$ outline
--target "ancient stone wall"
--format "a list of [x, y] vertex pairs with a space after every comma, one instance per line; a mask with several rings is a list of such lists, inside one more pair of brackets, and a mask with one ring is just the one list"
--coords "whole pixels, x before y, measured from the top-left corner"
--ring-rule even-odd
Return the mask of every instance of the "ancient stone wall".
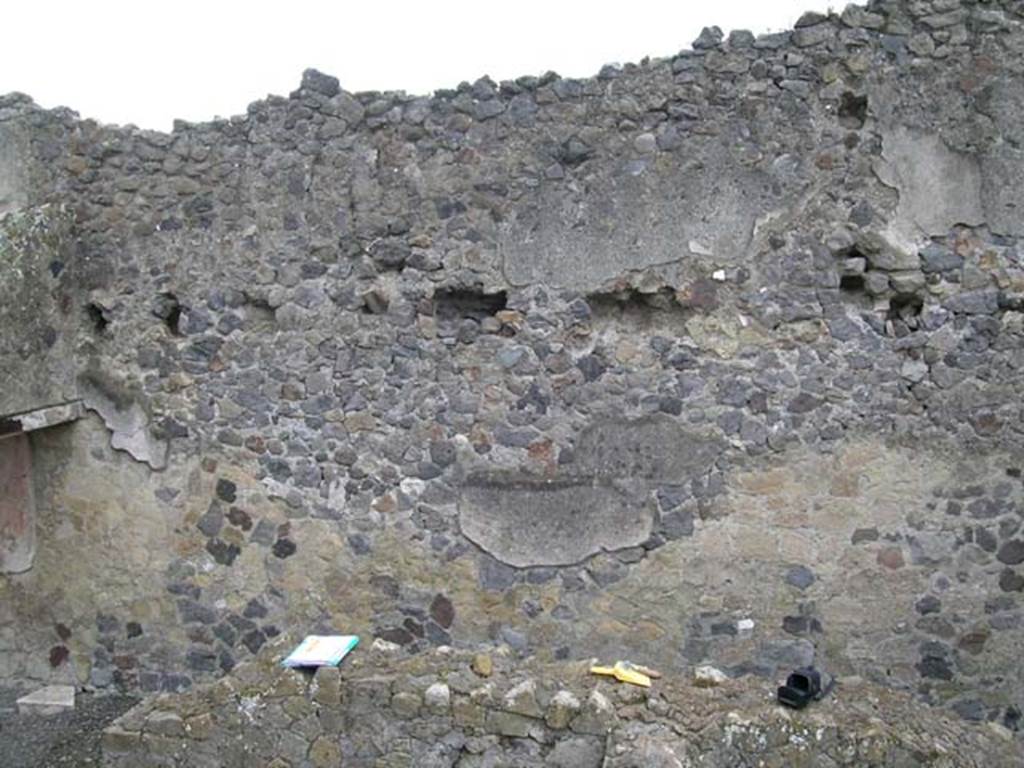
[[[158, 133], [98, 125], [12, 95], [0, 99], [0, 204], [21, 222], [70, 215], [57, 244], [70, 282], [54, 295], [53, 270], [24, 272], [17, 286], [70, 300], [52, 336], [6, 320], [0, 327], [0, 372], [27, 383], [54, 360], [68, 362], [85, 417], [32, 435], [37, 557], [27, 573], [0, 577], [0, 676], [17, 681], [63, 679], [150, 692], [179, 690], [228, 671], [282, 632], [333, 629], [396, 642], [407, 651], [492, 640], [548, 660], [624, 655], [677, 671], [708, 661], [735, 675], [770, 676], [811, 660], [1016, 729], [1023, 705], [1024, 437], [1020, 397], [1024, 333], [1022, 154], [1024, 11], [1016, 1], [883, 0], [828, 16], [806, 14], [794, 31], [760, 36], [707, 30], [688, 51], [572, 81], [552, 74], [497, 84], [485, 78], [430, 97], [344, 92], [334, 78], [310, 70], [295, 93], [253, 104], [245, 116]], [[46, 340], [71, 345], [54, 358]]]
[[343, 669], [323, 667], [314, 673], [282, 669], [276, 662], [287, 649], [280, 641], [221, 681], [183, 694], [164, 694], [136, 706], [105, 731], [103, 739], [105, 765], [112, 768], [245, 768], [249, 766], [331, 768], [451, 768], [533, 768], [677, 768], [756, 765], [798, 768], [849, 766], [929, 766], [948, 768], [1012, 768], [1022, 761], [1021, 744], [1000, 724], [973, 725], [860, 679], [843, 680], [828, 698], [799, 713], [778, 707], [766, 694], [767, 683], [756, 678], [728, 681], [661, 679], [648, 689], [609, 682], [588, 673], [588, 661], [542, 664], [501, 654], [475, 654], [443, 647], [402, 660], [398, 646], [380, 642], [345, 662]]

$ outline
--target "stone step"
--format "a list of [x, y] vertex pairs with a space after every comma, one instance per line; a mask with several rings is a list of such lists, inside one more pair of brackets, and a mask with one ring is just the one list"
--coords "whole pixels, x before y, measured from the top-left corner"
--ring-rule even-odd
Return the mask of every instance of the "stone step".
[[17, 700], [18, 713], [24, 715], [49, 716], [75, 709], [75, 687], [68, 685], [54, 685], [42, 688]]

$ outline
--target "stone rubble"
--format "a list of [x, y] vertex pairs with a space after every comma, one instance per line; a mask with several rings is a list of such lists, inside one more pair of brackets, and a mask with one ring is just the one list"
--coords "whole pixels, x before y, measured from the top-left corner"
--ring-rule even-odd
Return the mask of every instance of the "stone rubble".
[[517, 659], [504, 648], [497, 649], [494, 678], [482, 684], [470, 670], [474, 655], [444, 647], [409, 658], [352, 656], [339, 668], [320, 668], [315, 673], [281, 669], [276, 662], [285, 646], [276, 644], [220, 681], [188, 693], [157, 696], [136, 706], [107, 729], [102, 740], [108, 768], [275, 766], [415, 767], [552, 766], [559, 768], [649, 768], [659, 766], [941, 766], [1000, 768], [1018, 765], [1023, 753], [1009, 730], [997, 724], [967, 724], [896, 693], [855, 678], [844, 679], [828, 699], [798, 712], [778, 706], [767, 681], [722, 679], [715, 688], [697, 687], [673, 677], [660, 680], [650, 689], [605, 682], [588, 673], [585, 662], [540, 663], [532, 659]]

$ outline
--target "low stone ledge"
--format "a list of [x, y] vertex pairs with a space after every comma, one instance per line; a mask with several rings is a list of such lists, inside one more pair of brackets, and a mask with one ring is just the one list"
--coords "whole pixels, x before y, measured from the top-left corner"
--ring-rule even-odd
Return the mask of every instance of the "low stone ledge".
[[505, 649], [492, 649], [493, 674], [485, 679], [473, 670], [474, 654], [445, 647], [407, 658], [384, 643], [347, 660], [343, 669], [322, 669], [313, 674], [278, 667], [287, 646], [280, 642], [224, 680], [184, 694], [163, 695], [141, 703], [108, 728], [103, 741], [106, 765], [116, 767], [236, 765], [315, 766], [482, 766], [487, 765], [603, 767], [760, 764], [814, 766], [905, 765], [1018, 766], [1022, 753], [1009, 731], [995, 724], [975, 725], [859, 679], [845, 679], [828, 698], [796, 713], [774, 703], [774, 681], [753, 677], [725, 680], [715, 687], [698, 687], [689, 672], [668, 673], [648, 690], [590, 676], [589, 661], [553, 663], [516, 659]]
[[73, 421], [81, 418], [83, 412], [80, 400], [66, 403], [39, 408], [23, 413], [0, 417], [0, 440]]
[[75, 687], [70, 685], [52, 685], [40, 689], [17, 700], [17, 706], [19, 714], [46, 717], [75, 709]]

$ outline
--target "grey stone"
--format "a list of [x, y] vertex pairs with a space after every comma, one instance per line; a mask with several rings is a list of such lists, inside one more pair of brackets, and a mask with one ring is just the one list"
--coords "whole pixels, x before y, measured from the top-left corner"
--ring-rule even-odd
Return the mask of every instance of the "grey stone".
[[479, 560], [479, 575], [481, 585], [484, 589], [502, 591], [514, 584], [517, 577], [516, 569], [494, 558], [484, 555]]
[[557, 730], [563, 730], [568, 727], [572, 720], [581, 709], [580, 700], [570, 691], [562, 689], [556, 692], [551, 699], [545, 716], [545, 720], [548, 726]]
[[692, 512], [688, 510], [677, 510], [662, 515], [661, 522], [661, 530], [665, 537], [671, 540], [686, 537], [692, 536], [694, 532], [694, 516]]
[[556, 742], [554, 749], [546, 757], [544, 765], [554, 768], [600, 768], [604, 763], [605, 752], [603, 740], [595, 737], [585, 737], [577, 736]]
[[277, 526], [269, 520], [263, 519], [258, 522], [250, 538], [250, 542], [266, 546], [270, 546], [274, 543], [277, 533]]
[[311, 90], [325, 96], [330, 97], [337, 95], [340, 91], [340, 87], [338, 79], [334, 77], [320, 72], [314, 69], [308, 69], [303, 72], [301, 87], [305, 89]]
[[488, 710], [486, 716], [486, 729], [490, 732], [503, 736], [522, 738], [528, 737], [536, 722], [533, 718], [501, 710]]
[[595, 689], [590, 694], [582, 706], [579, 713], [572, 721], [570, 725], [571, 730], [577, 733], [596, 735], [604, 735], [610, 730], [616, 718], [615, 710], [608, 698], [601, 692]]
[[815, 580], [815, 575], [811, 569], [803, 565], [798, 565], [790, 568], [786, 573], [785, 579], [787, 583], [801, 590], [805, 590], [813, 584]]
[[428, 710], [437, 713], [444, 713], [448, 711], [451, 703], [451, 694], [448, 686], [440, 681], [429, 686], [424, 693], [424, 703]]
[[510, 688], [504, 697], [502, 705], [505, 710], [534, 718], [540, 718], [545, 715], [537, 699], [537, 688], [535, 680], [527, 679]]
[[950, 249], [936, 244], [930, 244], [920, 252], [922, 269], [926, 273], [937, 273], [961, 269], [963, 263], [963, 258]]
[[699, 50], [715, 48], [723, 41], [723, 31], [717, 26], [703, 28], [698, 38], [692, 44], [693, 48]]
[[641, 154], [649, 154], [657, 151], [658, 145], [656, 137], [650, 133], [644, 133], [637, 136], [634, 140], [634, 149]]
[[792, 32], [792, 40], [793, 44], [800, 48], [804, 48], [819, 45], [834, 38], [836, 34], [835, 28], [830, 23], [820, 23], [820, 24], [800, 26]]
[[759, 661], [770, 666], [792, 669], [809, 666], [814, 662], [815, 650], [811, 642], [803, 639], [793, 640], [772, 639], [766, 641], [761, 645], [758, 657]]
[[48, 717], [75, 709], [75, 691], [74, 686], [66, 685], [53, 685], [39, 689], [32, 693], [19, 698], [16, 703], [19, 714], [27, 716], [42, 717]]
[[493, 99], [494, 100], [485, 101], [477, 103], [474, 111], [475, 117], [479, 120], [487, 120], [496, 117], [505, 112], [506, 108], [505, 104], [499, 100]]
[[748, 30], [731, 30], [727, 39], [727, 47], [732, 50], [743, 49], [753, 47], [755, 40], [753, 33]]
[[182, 622], [187, 623], [214, 624], [217, 620], [217, 615], [215, 611], [193, 600], [186, 599], [178, 601], [178, 609]]
[[999, 310], [998, 290], [981, 290], [958, 294], [950, 297], [943, 302], [943, 306], [950, 311], [959, 314], [975, 315], [980, 314], [993, 314]]
[[208, 537], [214, 537], [218, 535], [223, 527], [224, 520], [224, 516], [218, 505], [211, 504], [210, 508], [199, 520], [196, 525], [202, 533]]
[[1014, 539], [1004, 542], [999, 549], [997, 555], [997, 559], [1001, 562], [1008, 565], [1017, 565], [1024, 562], [1024, 540]]

